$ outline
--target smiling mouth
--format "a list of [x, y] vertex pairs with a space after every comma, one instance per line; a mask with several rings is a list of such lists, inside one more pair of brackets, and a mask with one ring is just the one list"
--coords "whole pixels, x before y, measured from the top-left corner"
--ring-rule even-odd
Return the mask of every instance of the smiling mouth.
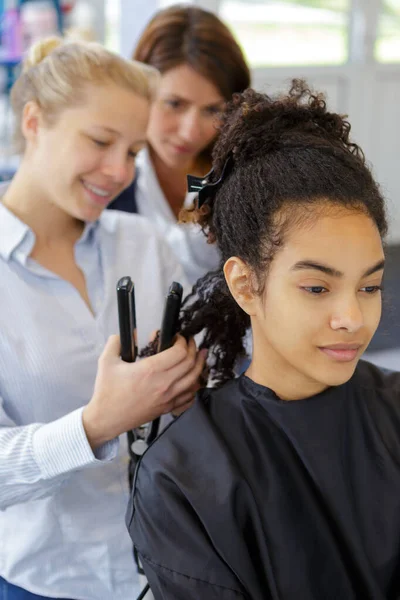
[[113, 197], [111, 192], [100, 187], [98, 187], [94, 185], [84, 181], [82, 182], [85, 188], [99, 196], [105, 198], [109, 198]]
[[95, 203], [103, 206], [107, 206], [115, 196], [115, 191], [113, 192], [104, 188], [91, 184], [83, 180], [81, 180], [82, 185], [89, 194], [90, 199]]

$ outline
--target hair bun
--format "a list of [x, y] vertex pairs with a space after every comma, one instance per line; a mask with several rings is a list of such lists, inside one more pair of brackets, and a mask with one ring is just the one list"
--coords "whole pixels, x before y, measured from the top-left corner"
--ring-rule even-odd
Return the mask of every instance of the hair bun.
[[288, 93], [269, 96], [249, 88], [240, 94], [235, 94], [232, 100], [227, 106], [221, 120], [220, 134], [214, 147], [213, 164], [218, 178], [229, 155], [233, 155], [236, 161], [244, 162], [257, 158], [265, 158], [268, 154], [287, 146], [304, 148], [310, 145], [324, 147], [334, 146], [349, 151], [363, 160], [363, 154], [360, 148], [350, 140], [350, 126], [345, 116], [329, 112], [326, 105], [324, 94], [311, 91], [306, 82], [300, 79], [293, 79]]
[[23, 64], [23, 72], [25, 72], [31, 68], [37, 65], [41, 62], [56, 48], [62, 45], [63, 41], [61, 37], [52, 36], [40, 40], [33, 44], [28, 51]]

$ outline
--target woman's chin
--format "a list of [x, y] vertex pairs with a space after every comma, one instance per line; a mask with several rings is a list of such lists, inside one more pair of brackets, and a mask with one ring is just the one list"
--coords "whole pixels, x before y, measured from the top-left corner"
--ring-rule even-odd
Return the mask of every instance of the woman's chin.
[[318, 380], [324, 383], [329, 387], [342, 385], [349, 381], [353, 375], [358, 364], [359, 358], [347, 363], [339, 363], [328, 368], [323, 370], [323, 373], [319, 373]]

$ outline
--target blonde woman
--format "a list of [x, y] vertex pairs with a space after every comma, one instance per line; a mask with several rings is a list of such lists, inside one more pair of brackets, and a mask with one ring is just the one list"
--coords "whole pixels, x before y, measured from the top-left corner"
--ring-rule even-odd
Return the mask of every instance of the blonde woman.
[[205, 355], [196, 353], [195, 344], [181, 338], [166, 352], [131, 365], [120, 361], [118, 331], [115, 296], [116, 281], [125, 274], [135, 281], [139, 346], [146, 343], [152, 330], [159, 326], [164, 296], [172, 280], [184, 281], [182, 271], [169, 249], [143, 217], [103, 210], [134, 178], [135, 156], [144, 145], [151, 97], [157, 76], [154, 70], [121, 58], [92, 43], [65, 43], [52, 39], [33, 47], [11, 95], [16, 121], [16, 137], [22, 156], [20, 168], [2, 195], [0, 206], [0, 546], [0, 597], [9, 599], [66, 598], [77, 600], [126, 600], [140, 593], [129, 537], [125, 531], [124, 517], [128, 494], [127, 468], [128, 456], [123, 433], [177, 407], [184, 407], [192, 398]]

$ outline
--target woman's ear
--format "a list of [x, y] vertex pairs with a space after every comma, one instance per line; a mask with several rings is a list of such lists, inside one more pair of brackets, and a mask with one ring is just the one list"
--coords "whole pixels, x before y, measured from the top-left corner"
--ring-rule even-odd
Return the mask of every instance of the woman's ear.
[[34, 101], [30, 101], [25, 104], [23, 109], [21, 123], [21, 127], [22, 133], [24, 137], [27, 142], [31, 142], [35, 140], [37, 136], [38, 131], [41, 121], [42, 117], [42, 113], [40, 108], [38, 104]]
[[224, 275], [231, 294], [239, 306], [250, 316], [254, 316], [256, 313], [256, 305], [258, 297], [253, 290], [252, 280], [253, 276], [251, 271], [247, 264], [241, 259], [237, 257], [231, 257], [226, 262], [224, 266]]

